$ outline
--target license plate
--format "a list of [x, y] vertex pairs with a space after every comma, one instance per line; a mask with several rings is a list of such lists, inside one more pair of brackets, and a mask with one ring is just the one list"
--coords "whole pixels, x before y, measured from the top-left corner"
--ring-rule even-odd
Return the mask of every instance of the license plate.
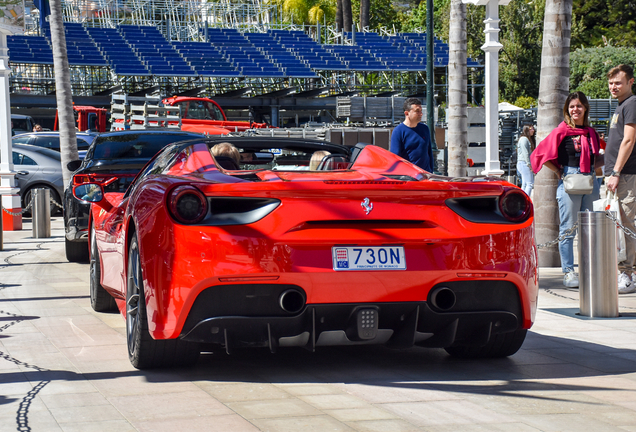
[[381, 247], [332, 247], [333, 268], [337, 271], [360, 270], [406, 270], [406, 262], [403, 246], [385, 246]]

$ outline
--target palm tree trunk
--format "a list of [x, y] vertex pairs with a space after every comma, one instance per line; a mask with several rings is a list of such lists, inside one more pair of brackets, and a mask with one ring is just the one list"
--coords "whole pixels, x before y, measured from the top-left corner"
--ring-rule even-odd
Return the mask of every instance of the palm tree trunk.
[[360, 0], [360, 28], [362, 29], [366, 27], [369, 27], [370, 13], [370, 0]]
[[468, 147], [467, 138], [468, 123], [467, 112], [467, 43], [466, 20], [466, 5], [460, 0], [451, 0], [450, 9], [449, 38], [448, 88], [449, 96], [448, 121], [448, 175], [452, 177], [467, 176], [467, 151]]
[[[537, 123], [537, 143], [547, 136], [563, 119], [562, 109], [569, 91], [569, 60], [572, 10], [572, 0], [546, 0], [543, 40]], [[543, 168], [535, 178], [534, 196], [536, 237], [538, 244], [550, 241], [558, 237], [559, 218], [556, 197], [556, 192], [558, 181], [556, 176], [551, 170]], [[539, 250], [539, 265], [552, 267], [561, 265], [557, 245], [549, 247]]]
[[335, 22], [336, 30], [340, 32], [343, 28], [343, 0], [336, 0], [336, 11]]
[[351, 0], [341, 0], [342, 2], [343, 27], [344, 31], [348, 32], [352, 31], [353, 16], [352, 15]]
[[79, 159], [77, 146], [70, 76], [70, 69], [68, 61], [61, 3], [61, 0], [50, 0], [51, 13], [49, 17], [54, 65], [54, 69], [56, 88], [56, 97], [59, 121], [61, 162], [63, 171], [63, 179], [65, 188], [68, 187], [72, 172], [68, 170], [67, 166], [68, 162]]

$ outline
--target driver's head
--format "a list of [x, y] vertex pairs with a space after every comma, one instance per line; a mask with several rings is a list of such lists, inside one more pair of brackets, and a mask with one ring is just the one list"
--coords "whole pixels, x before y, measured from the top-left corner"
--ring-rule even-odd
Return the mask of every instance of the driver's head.
[[216, 157], [218, 156], [222, 156], [231, 158], [235, 161], [237, 165], [239, 165], [241, 156], [237, 148], [232, 144], [228, 142], [225, 142], [214, 145], [210, 150], [212, 155]]

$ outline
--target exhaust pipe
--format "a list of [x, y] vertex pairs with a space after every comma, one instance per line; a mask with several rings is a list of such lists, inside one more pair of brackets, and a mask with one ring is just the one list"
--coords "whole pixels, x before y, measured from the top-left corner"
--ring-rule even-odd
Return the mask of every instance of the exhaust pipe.
[[305, 304], [305, 299], [302, 293], [296, 290], [291, 289], [285, 291], [280, 295], [279, 300], [279, 304], [282, 309], [286, 312], [294, 314], [300, 312], [304, 308]]
[[454, 292], [450, 289], [446, 287], [439, 287], [434, 290], [430, 295], [430, 301], [433, 306], [438, 309], [442, 311], [447, 311], [451, 309], [455, 305], [456, 301], [456, 296]]

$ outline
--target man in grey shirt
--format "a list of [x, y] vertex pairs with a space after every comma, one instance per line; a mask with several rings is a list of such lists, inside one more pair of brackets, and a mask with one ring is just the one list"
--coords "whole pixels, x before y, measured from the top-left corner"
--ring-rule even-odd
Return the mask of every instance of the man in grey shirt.
[[[634, 82], [633, 67], [622, 64], [608, 71], [609, 90], [613, 97], [618, 99], [619, 104], [611, 120], [609, 137], [605, 153], [605, 173], [609, 173], [606, 183], [607, 189], [615, 192], [620, 203], [622, 223], [627, 228], [636, 232], [634, 221], [636, 214], [636, 153], [634, 149], [636, 138], [636, 96], [631, 92]], [[620, 274], [618, 278], [618, 290], [621, 295], [636, 292], [636, 274], [634, 274], [634, 267], [636, 263], [636, 240], [625, 234], [627, 260], [618, 263]]]

